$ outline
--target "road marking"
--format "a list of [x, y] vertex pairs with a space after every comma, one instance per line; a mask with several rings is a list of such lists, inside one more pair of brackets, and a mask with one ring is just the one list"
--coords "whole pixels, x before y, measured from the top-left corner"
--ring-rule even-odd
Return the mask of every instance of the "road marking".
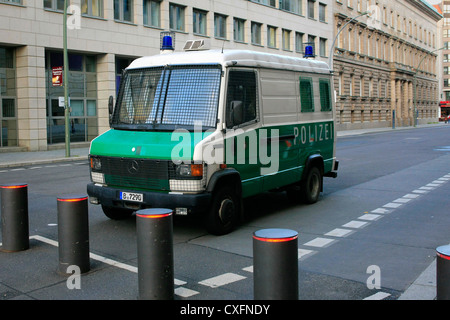
[[338, 228], [337, 228], [325, 234], [325, 236], [342, 237], [344, 237], [353, 232], [355, 231], [353, 230]]
[[241, 280], [246, 279], [246, 277], [237, 274], [231, 273], [226, 273], [221, 275], [200, 281], [199, 284], [213, 288], [215, 288], [231, 283]]
[[383, 207], [390, 208], [395, 208], [393, 209], [400, 207], [402, 204], [390, 202], [390, 203], [385, 204]]
[[[138, 273], [138, 268], [133, 266], [110, 259], [90, 252], [90, 258], [106, 264], [126, 270], [134, 273]], [[188, 297], [197, 294], [196, 291], [180, 287], [180, 288], [175, 289], [175, 294], [179, 295], [183, 297]], [[34, 235], [29, 237], [29, 239], [33, 239], [49, 244], [53, 246], [58, 247], [58, 241], [52, 240], [38, 235]], [[174, 279], [174, 284], [178, 286], [186, 284], [186, 282], [178, 279]]]
[[174, 292], [175, 294], [184, 298], [188, 298], [195, 295], [199, 294], [199, 292], [194, 290], [189, 289], [182, 287], [178, 287], [174, 289]]
[[385, 292], [378, 292], [370, 296], [363, 299], [364, 300], [381, 300], [386, 298], [390, 296], [390, 294]]
[[320, 247], [324, 247], [330, 245], [333, 241], [334, 243], [335, 239], [331, 239], [319, 237], [316, 238], [306, 243], [304, 243], [305, 246]]
[[380, 218], [381, 217], [382, 217], [381, 215], [373, 214], [365, 214], [361, 216], [357, 219], [364, 220], [374, 221]]
[[373, 213], [378, 213], [385, 214], [390, 212], [391, 210], [386, 209], [382, 208], [377, 208], [377, 209], [370, 211]]
[[349, 222], [341, 226], [344, 226], [342, 227], [356, 228], [360, 228], [369, 223], [365, 221], [361, 221], [353, 220]]
[[421, 195], [415, 194], [407, 194], [402, 197], [404, 198], [414, 199], [416, 198], [420, 196]]
[[399, 198], [395, 200], [394, 199], [393, 203], [406, 203], [412, 200], [413, 199], [405, 198]]

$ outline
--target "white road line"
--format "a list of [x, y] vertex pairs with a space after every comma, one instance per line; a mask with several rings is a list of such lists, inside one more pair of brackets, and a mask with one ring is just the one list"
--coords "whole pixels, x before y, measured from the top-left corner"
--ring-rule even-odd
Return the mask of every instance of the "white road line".
[[179, 288], [175, 288], [174, 291], [175, 294], [184, 298], [186, 298], [199, 294], [199, 292], [194, 290], [189, 289], [182, 287], [177, 287]]
[[383, 208], [377, 208], [377, 209], [370, 211], [373, 213], [378, 213], [385, 214], [390, 212], [392, 210], [390, 210]]
[[386, 298], [390, 296], [390, 294], [388, 293], [382, 292], [378, 292], [370, 296], [363, 299], [364, 300], [381, 300]]
[[[135, 273], [137, 273], [139, 268], [123, 263], [92, 253], [90, 253], [90, 258], [106, 264], [126, 270]], [[37, 235], [36, 235], [28, 237], [31, 239], [37, 240], [51, 245], [57, 247], [58, 247], [58, 241], [53, 240]], [[174, 284], [177, 285], [182, 285], [186, 284], [186, 282], [181, 280], [175, 279], [174, 280]]]
[[338, 228], [337, 228], [323, 235], [327, 236], [338, 237], [344, 237], [353, 232], [355, 231], [353, 230]]
[[413, 199], [405, 198], [399, 198], [395, 200], [394, 199], [393, 203], [406, 203], [412, 200]]
[[374, 221], [380, 218], [381, 216], [382, 218], [382, 215], [372, 214], [365, 214], [359, 217], [358, 218], [358, 219], [363, 220]]
[[403, 198], [414, 199], [420, 196], [421, 195], [415, 194], [407, 194], [403, 196]]
[[353, 220], [349, 222], [341, 226], [344, 226], [342, 227], [356, 228], [360, 228], [369, 223], [365, 221], [361, 221]]
[[310, 255], [311, 255], [317, 252], [317, 251], [306, 249], [298, 249], [298, 259], [300, 260], [309, 256]]
[[395, 203], [391, 202], [386, 204], [382, 207], [390, 208], [394, 208], [394, 209], [399, 207], [403, 204], [397, 203]]
[[253, 273], [253, 265], [251, 266], [247, 266], [249, 267], [242, 268], [242, 270], [252, 273]]
[[335, 241], [335, 239], [331, 239], [319, 237], [316, 238], [306, 243], [304, 243], [305, 246], [320, 247], [324, 247], [330, 244]]
[[428, 191], [416, 189], [417, 190], [414, 190], [411, 192], [423, 194], [428, 193]]
[[246, 279], [246, 277], [232, 273], [227, 273], [201, 281], [198, 283], [213, 288], [215, 288], [231, 283], [241, 280]]

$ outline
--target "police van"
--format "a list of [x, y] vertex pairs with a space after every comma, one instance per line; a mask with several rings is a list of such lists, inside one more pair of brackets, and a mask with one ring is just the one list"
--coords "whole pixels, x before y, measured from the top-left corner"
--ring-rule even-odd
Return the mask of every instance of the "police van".
[[290, 200], [316, 203], [323, 188], [323, 178], [337, 176], [335, 116], [332, 73], [327, 64], [316, 60], [243, 50], [203, 50], [176, 52], [169, 51], [157, 55], [136, 59], [124, 72], [115, 107], [111, 107], [110, 130], [95, 138], [90, 145], [90, 165], [91, 181], [86, 188], [92, 204], [100, 204], [106, 216], [113, 219], [122, 219], [143, 208], [168, 208], [178, 215], [203, 214], [206, 228], [210, 233], [218, 235], [230, 233], [243, 215], [242, 199], [271, 190], [285, 190]]

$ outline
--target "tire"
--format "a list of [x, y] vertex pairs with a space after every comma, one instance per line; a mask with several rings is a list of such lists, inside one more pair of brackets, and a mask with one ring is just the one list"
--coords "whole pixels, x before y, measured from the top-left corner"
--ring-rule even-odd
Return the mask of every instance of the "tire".
[[222, 235], [230, 233], [236, 226], [240, 215], [240, 197], [236, 194], [235, 190], [232, 186], [222, 185], [214, 192], [210, 209], [208, 213], [207, 213], [205, 225], [208, 232], [214, 235]]
[[317, 202], [319, 198], [321, 192], [322, 180], [322, 175], [320, 170], [316, 167], [312, 167], [307, 173], [306, 177], [301, 181], [301, 189], [303, 201], [308, 204], [312, 204]]
[[111, 207], [102, 205], [102, 209], [105, 215], [109, 218], [113, 220], [123, 220], [128, 218], [132, 216], [133, 210], [121, 208]]

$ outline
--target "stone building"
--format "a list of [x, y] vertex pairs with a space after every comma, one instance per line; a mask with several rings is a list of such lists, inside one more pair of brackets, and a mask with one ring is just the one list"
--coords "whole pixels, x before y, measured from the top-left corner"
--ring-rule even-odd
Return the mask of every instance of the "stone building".
[[[337, 0], [334, 9], [334, 28], [338, 37], [334, 48], [333, 67], [335, 74], [335, 83], [337, 110], [338, 130], [374, 127], [406, 126], [437, 121], [439, 111], [439, 83], [437, 66], [438, 44], [437, 22], [443, 17], [434, 8], [421, 0]], [[363, 13], [370, 12], [370, 16]]]
[[[69, 66], [70, 124], [71, 142], [85, 144], [109, 128], [108, 100], [111, 95], [115, 97], [123, 69], [135, 58], [160, 53], [160, 35], [162, 31], [173, 31], [175, 35], [175, 49], [181, 51], [186, 41], [192, 39], [202, 39], [208, 41], [211, 48], [234, 48], [255, 50], [303, 57], [303, 44], [308, 41], [315, 44], [317, 59], [328, 60], [329, 43], [333, 38], [332, 7], [334, 0], [123, 0], [70, 0], [68, 40]], [[64, 109], [60, 107], [59, 97], [64, 96], [59, 74], [63, 65], [63, 0], [0, 0], [0, 152], [13, 148], [32, 151], [63, 147], [65, 140], [65, 128]]]

